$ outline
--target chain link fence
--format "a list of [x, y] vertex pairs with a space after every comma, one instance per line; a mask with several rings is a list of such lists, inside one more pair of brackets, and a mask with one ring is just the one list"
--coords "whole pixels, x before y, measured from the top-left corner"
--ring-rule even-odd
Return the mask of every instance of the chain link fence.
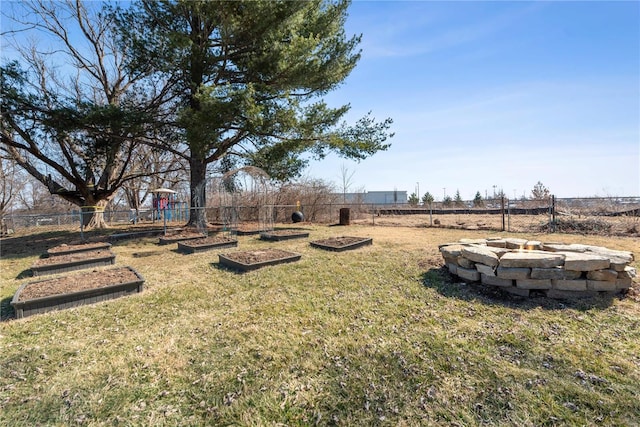
[[[386, 205], [358, 203], [320, 203], [300, 205], [244, 206], [221, 206], [205, 208], [208, 222], [212, 224], [240, 227], [244, 224], [253, 224], [258, 228], [268, 228], [292, 222], [292, 213], [302, 211], [305, 221], [318, 224], [337, 224], [341, 218], [341, 210], [347, 210], [349, 223], [366, 225], [385, 226], [435, 227], [516, 232], [567, 233], [640, 236], [640, 197], [578, 198], [556, 198], [552, 196], [543, 200], [512, 200], [500, 198], [478, 201], [460, 201], [447, 204], [436, 202], [426, 206], [405, 204]], [[170, 210], [126, 210], [106, 209], [104, 213], [105, 222], [110, 226], [165, 226], [177, 227], [185, 224], [193, 211], [184, 204]], [[14, 231], [29, 228], [46, 230], [81, 229], [81, 211], [75, 210], [70, 212], [50, 213], [8, 213], [3, 217], [2, 226], [3, 236]]]
[[425, 206], [400, 205], [392, 207], [376, 207], [377, 219], [373, 217], [370, 223], [380, 225], [404, 225], [518, 232], [552, 233], [556, 232], [586, 234], [615, 235], [627, 235], [636, 236], [640, 234], [640, 197], [576, 198], [558, 198], [551, 196], [542, 200], [510, 200], [506, 198], [500, 198], [478, 201], [462, 201], [447, 203], [438, 202]]

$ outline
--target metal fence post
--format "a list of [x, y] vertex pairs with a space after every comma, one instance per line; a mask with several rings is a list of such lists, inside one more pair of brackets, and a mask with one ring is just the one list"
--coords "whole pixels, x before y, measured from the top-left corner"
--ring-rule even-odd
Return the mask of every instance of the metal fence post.
[[552, 232], [556, 233], [556, 220], [555, 201], [555, 195], [551, 195], [551, 210], [552, 222], [551, 220], [552, 226]]
[[505, 199], [504, 195], [502, 196], [501, 197], [501, 205], [502, 223], [502, 227], [501, 231], [505, 231]]
[[375, 204], [371, 204], [371, 209], [373, 217], [373, 221], [372, 222], [375, 227], [375, 217], [378, 213], [378, 209], [376, 205]]
[[166, 209], [163, 209], [163, 236], [166, 236], [167, 234], [167, 222], [166, 213]]
[[80, 209], [80, 227], [81, 241], [84, 241], [84, 211], [81, 206]]

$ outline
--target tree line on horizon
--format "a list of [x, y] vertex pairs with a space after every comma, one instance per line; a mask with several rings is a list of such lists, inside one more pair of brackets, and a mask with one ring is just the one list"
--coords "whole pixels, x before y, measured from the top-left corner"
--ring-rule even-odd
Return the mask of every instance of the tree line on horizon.
[[[502, 189], [499, 189], [495, 195], [482, 197], [481, 191], [477, 191], [472, 201], [472, 207], [485, 207], [487, 200], [498, 200], [507, 197]], [[529, 200], [547, 200], [550, 196], [550, 190], [540, 181], [538, 181], [531, 190]], [[417, 206], [421, 204], [425, 206], [430, 206], [435, 200], [435, 198], [428, 190], [420, 199], [414, 191], [408, 198], [408, 205]], [[457, 190], [453, 198], [449, 195], [445, 195], [442, 201], [442, 205], [445, 207], [467, 207], [467, 205], [462, 198], [459, 190]], [[527, 200], [527, 198], [523, 195], [520, 200]]]

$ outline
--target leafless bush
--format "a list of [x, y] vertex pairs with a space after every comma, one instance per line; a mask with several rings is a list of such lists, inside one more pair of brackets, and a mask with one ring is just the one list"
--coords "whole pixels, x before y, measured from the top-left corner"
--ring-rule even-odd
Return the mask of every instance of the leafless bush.
[[283, 185], [279, 188], [276, 194], [276, 207], [280, 207], [276, 210], [278, 218], [285, 220], [293, 211], [298, 209], [298, 205], [302, 209], [305, 215], [305, 219], [312, 222], [325, 222], [331, 214], [327, 212], [327, 207], [338, 202], [340, 198], [333, 185], [322, 180], [306, 178], [297, 183], [291, 183]]

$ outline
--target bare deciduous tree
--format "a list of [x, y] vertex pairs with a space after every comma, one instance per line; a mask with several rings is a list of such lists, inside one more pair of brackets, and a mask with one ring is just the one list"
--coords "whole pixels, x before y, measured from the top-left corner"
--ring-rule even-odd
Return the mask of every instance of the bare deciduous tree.
[[15, 196], [22, 188], [24, 181], [20, 179], [19, 172], [16, 168], [15, 163], [4, 157], [0, 156], [0, 219], [3, 219], [6, 212], [11, 205]]
[[346, 194], [349, 190], [353, 183], [353, 177], [355, 172], [348, 169], [344, 163], [341, 166], [340, 174], [342, 191], [343, 195], [343, 202], [346, 203]]
[[[141, 73], [135, 74], [127, 71], [122, 53], [116, 43], [111, 16], [94, 3], [68, 0], [56, 2], [35, 0], [13, 3], [3, 12], [8, 14], [13, 26], [2, 36], [15, 46], [19, 59], [2, 65], [2, 125], [0, 149], [47, 188], [49, 192], [83, 208], [86, 226], [105, 227], [102, 211], [121, 186], [136, 177], [149, 175], [147, 171], [130, 171], [129, 166], [140, 143], [153, 134], [150, 117], [159, 115], [158, 104], [166, 101], [168, 90], [166, 82], [148, 79]], [[35, 37], [42, 34], [43, 40], [32, 39], [28, 44], [25, 34]]]

